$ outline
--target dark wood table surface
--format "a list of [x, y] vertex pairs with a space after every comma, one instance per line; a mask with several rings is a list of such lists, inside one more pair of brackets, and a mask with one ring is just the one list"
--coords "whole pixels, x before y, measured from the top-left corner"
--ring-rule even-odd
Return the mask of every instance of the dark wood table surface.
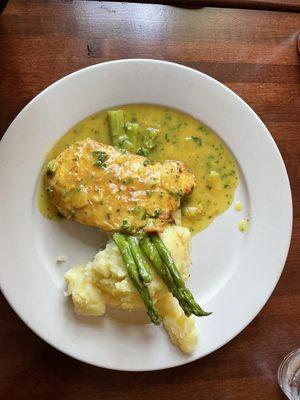
[[[201, 7], [205, 6], [214, 7], [222, 7], [241, 8], [261, 10], [293, 11], [300, 11], [300, 0], [140, 0], [139, 3], [145, 3], [171, 5], [175, 5], [183, 7]], [[126, 0], [129, 2], [138, 2], [135, 0]]]
[[125, 373], [96, 368], [72, 359], [49, 346], [24, 325], [1, 295], [0, 300], [0, 399], [66, 399], [149, 399], [254, 400], [283, 399], [276, 380], [277, 367], [286, 353], [300, 346], [300, 208], [300, 114], [299, 57], [296, 44], [300, 28], [300, 14], [284, 12], [216, 8], [186, 9], [157, 5], [113, 3], [90, 1], [39, 1], [11, 0], [0, 19], [0, 138], [20, 110], [37, 94], [47, 86], [63, 76], [85, 66], [112, 59], [142, 57], [174, 61], [207, 73], [227, 85], [249, 103], [269, 128], [283, 156], [291, 181], [294, 204], [294, 229], [290, 253], [282, 276], [270, 300], [253, 322], [232, 341], [211, 355], [185, 366], [163, 371], [144, 373]]

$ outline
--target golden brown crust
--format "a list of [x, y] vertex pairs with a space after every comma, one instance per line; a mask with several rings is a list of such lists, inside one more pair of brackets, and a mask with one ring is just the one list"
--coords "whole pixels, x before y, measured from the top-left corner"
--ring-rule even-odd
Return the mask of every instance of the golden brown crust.
[[162, 231], [167, 222], [171, 220], [171, 213], [179, 208], [181, 197], [190, 193], [194, 186], [194, 175], [189, 171], [184, 163], [177, 161], [168, 161], [151, 163], [144, 157], [126, 152], [90, 139], [86, 139], [71, 146], [65, 150], [54, 160], [49, 163], [49, 170], [45, 178], [51, 200], [67, 219], [74, 220], [87, 225], [96, 226], [106, 231], [135, 231], [142, 228], [149, 232]]

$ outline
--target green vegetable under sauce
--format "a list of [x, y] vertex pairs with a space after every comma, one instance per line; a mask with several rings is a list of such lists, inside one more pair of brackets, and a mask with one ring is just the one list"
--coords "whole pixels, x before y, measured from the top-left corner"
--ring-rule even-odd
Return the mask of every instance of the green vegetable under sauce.
[[[112, 121], [119, 136], [123, 137], [123, 151], [129, 150], [129, 146], [136, 151], [140, 148], [140, 154], [149, 156], [149, 161], [145, 160], [145, 166], [153, 160], [160, 161], [171, 159], [184, 161], [196, 176], [196, 185], [192, 193], [188, 198], [183, 197], [183, 193], [174, 193], [175, 196], [182, 197], [183, 208], [182, 224], [190, 229], [193, 235], [208, 226], [214, 219], [228, 208], [232, 202], [235, 189], [238, 184], [238, 176], [236, 164], [231, 154], [224, 144], [214, 132], [194, 118], [179, 111], [159, 106], [134, 104], [125, 106], [120, 106], [108, 111], [117, 111], [118, 117]], [[108, 113], [106, 109], [87, 118], [76, 125], [57, 142], [48, 154], [42, 174], [47, 172], [47, 164], [69, 145], [75, 142], [89, 137], [105, 144], [113, 144], [109, 132], [109, 124]], [[43, 215], [52, 219], [57, 219], [57, 210], [49, 201], [48, 194], [41, 179], [39, 194], [39, 207]], [[105, 155], [95, 155], [95, 162], [99, 168], [105, 168]], [[143, 218], [143, 211], [136, 217]], [[124, 221], [123, 231], [126, 231], [126, 222]], [[52, 174], [51, 165], [48, 173]], [[152, 192], [146, 194], [151, 196]]]

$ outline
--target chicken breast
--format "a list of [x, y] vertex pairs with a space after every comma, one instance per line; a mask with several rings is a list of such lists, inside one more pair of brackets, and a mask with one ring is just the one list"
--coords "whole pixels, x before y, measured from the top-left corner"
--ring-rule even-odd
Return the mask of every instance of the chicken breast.
[[177, 161], [154, 162], [145, 158], [90, 139], [73, 144], [65, 150], [55, 159], [48, 164], [45, 180], [46, 188], [52, 202], [67, 219], [74, 220], [86, 225], [95, 226], [107, 231], [115, 231], [134, 232], [142, 228], [146, 231], [162, 231], [166, 223], [171, 220], [171, 213], [179, 208], [182, 196], [189, 194], [194, 186], [194, 175], [189, 171], [184, 163]]

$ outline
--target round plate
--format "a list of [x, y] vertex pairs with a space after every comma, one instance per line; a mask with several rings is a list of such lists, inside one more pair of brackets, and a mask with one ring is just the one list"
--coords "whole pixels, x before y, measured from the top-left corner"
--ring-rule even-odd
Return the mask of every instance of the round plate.
[[[0, 145], [0, 221], [0, 238], [2, 258], [0, 265], [0, 282], [2, 291], [13, 308], [28, 326], [51, 345], [75, 358], [94, 365], [114, 369], [135, 371], [160, 369], [180, 365], [207, 355], [226, 343], [242, 331], [261, 309], [271, 294], [282, 272], [290, 243], [292, 220], [292, 208], [289, 181], [282, 158], [268, 130], [248, 105], [229, 89], [207, 75], [177, 64], [151, 60], [122, 60], [96, 65], [79, 71], [64, 78], [47, 88], [26, 106], [9, 127]], [[219, 134], [235, 156], [240, 169], [240, 185], [236, 191], [235, 200], [243, 201], [244, 209], [240, 214], [232, 207], [192, 240], [192, 258], [191, 277], [188, 285], [204, 308], [214, 312], [210, 317], [197, 320], [200, 334], [197, 347], [192, 355], [184, 355], [171, 343], [163, 328], [148, 324], [140, 314], [111, 311], [103, 318], [79, 317], [75, 315], [69, 300], [64, 297], [64, 273], [68, 268], [92, 257], [104, 242], [98, 230], [67, 222], [55, 223], [44, 219], [37, 210], [36, 191], [40, 170], [46, 153], [56, 140], [77, 122], [101, 109], [127, 103], [147, 103], [160, 104], [181, 110], [202, 121]], [[249, 231], [244, 235], [237, 230], [237, 223], [242, 218], [249, 218]], [[61, 253], [69, 259], [65, 266], [56, 265], [56, 259]]]

